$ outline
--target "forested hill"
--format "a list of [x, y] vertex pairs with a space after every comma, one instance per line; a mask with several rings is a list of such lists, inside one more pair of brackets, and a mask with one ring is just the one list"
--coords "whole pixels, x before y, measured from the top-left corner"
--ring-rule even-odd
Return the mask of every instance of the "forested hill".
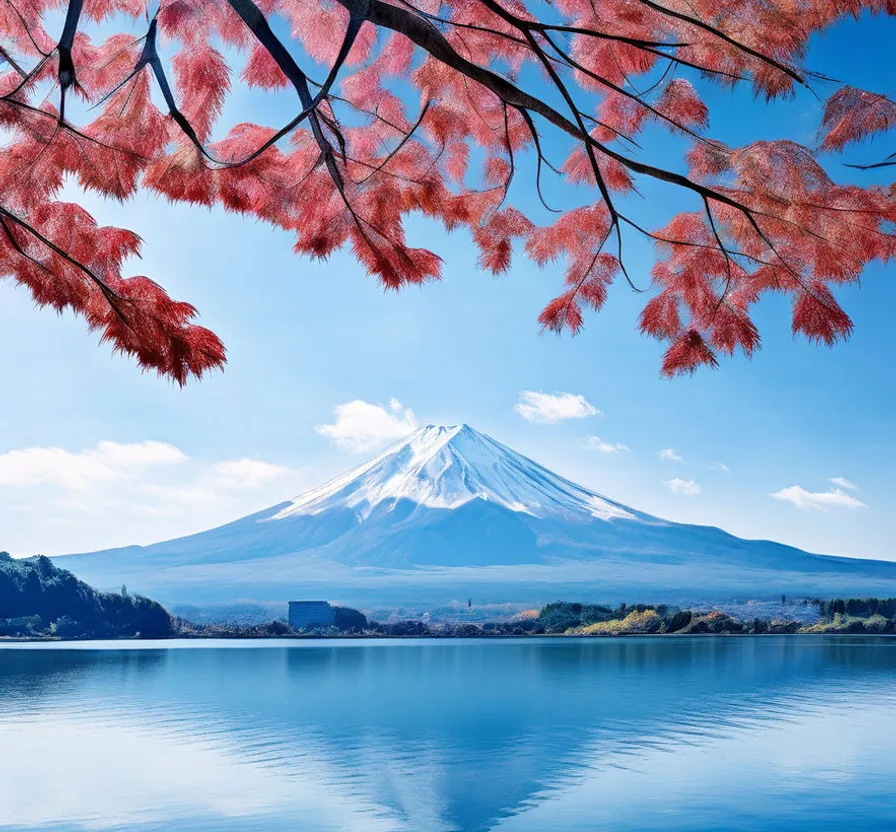
[[172, 619], [160, 604], [147, 598], [125, 594], [100, 592], [78, 579], [69, 571], [56, 567], [49, 558], [41, 556], [15, 560], [8, 553], [0, 552], [0, 636], [26, 636], [53, 635], [65, 638], [129, 636], [162, 637], [172, 633]]

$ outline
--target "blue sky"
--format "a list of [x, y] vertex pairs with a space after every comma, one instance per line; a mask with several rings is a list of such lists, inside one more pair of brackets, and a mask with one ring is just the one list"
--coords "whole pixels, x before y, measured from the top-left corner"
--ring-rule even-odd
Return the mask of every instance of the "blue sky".
[[[786, 300], [770, 297], [757, 312], [764, 348], [751, 362], [738, 357], [688, 379], [659, 379], [661, 346], [636, 334], [637, 315], [644, 300], [621, 283], [614, 288], [603, 314], [588, 316], [584, 332], [575, 338], [540, 335], [536, 317], [562, 284], [561, 268], [541, 270], [522, 258], [499, 280], [479, 271], [468, 234], [447, 234], [421, 219], [411, 221], [410, 236], [445, 257], [443, 282], [387, 294], [343, 252], [320, 264], [294, 257], [289, 235], [233, 215], [178, 206], [144, 195], [123, 206], [87, 199], [100, 221], [132, 228], [145, 238], [144, 259], [130, 270], [157, 278], [175, 298], [190, 300], [229, 347], [226, 371], [180, 389], [98, 346], [80, 320], [35, 308], [24, 290], [0, 282], [0, 530], [0, 547], [18, 554], [61, 553], [160, 540], [209, 527], [290, 497], [366, 459], [377, 442], [414, 424], [466, 422], [555, 470], [616, 500], [671, 519], [717, 525], [745, 537], [778, 539], [817, 552], [896, 559], [894, 381], [896, 284], [891, 267], [870, 267], [861, 286], [837, 292], [857, 326], [853, 339], [830, 350], [791, 338]], [[748, 94], [711, 91], [712, 136], [736, 144], [750, 139], [786, 136], [812, 142], [821, 106], [809, 93], [767, 109]], [[808, 64], [858, 85], [893, 93], [896, 71], [873, 57], [888, 52], [892, 23], [867, 20], [844, 25], [815, 44]], [[669, 210], [686, 205], [677, 195], [643, 182], [644, 201], [633, 208], [648, 225], [659, 226]], [[516, 408], [525, 392], [572, 395], [554, 406], [555, 421], [531, 421]], [[647, 287], [653, 250], [634, 234], [626, 240], [628, 267], [637, 283]], [[248, 101], [240, 94], [230, 109], [248, 108], [263, 120], [278, 123], [289, 105], [281, 98]], [[653, 159], [679, 153], [673, 140], [651, 143]], [[588, 201], [588, 192], [555, 192], [564, 205]], [[883, 144], [848, 151], [851, 159], [880, 155]], [[531, 208], [532, 194], [523, 189], [515, 202]], [[829, 167], [840, 179], [848, 175], [835, 159]], [[794, 487], [786, 501], [769, 496]]]

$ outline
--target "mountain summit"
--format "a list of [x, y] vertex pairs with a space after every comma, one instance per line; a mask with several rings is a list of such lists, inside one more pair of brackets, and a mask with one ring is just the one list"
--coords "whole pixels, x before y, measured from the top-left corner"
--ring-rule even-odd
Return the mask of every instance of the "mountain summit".
[[220, 527], [191, 536], [147, 546], [63, 557], [65, 567], [99, 587], [126, 585], [166, 602], [208, 603], [246, 599], [269, 600], [320, 596], [358, 603], [432, 603], [475, 594], [478, 600], [537, 603], [563, 596], [617, 601], [636, 596], [652, 600], [785, 594], [896, 594], [896, 563], [814, 555], [773, 542], [743, 540], [716, 528], [674, 523], [634, 510], [572, 482], [466, 425], [430, 425], [420, 429], [370, 461], [294, 499]]
[[354, 510], [362, 521], [377, 507], [384, 504], [393, 506], [406, 500], [416, 505], [434, 509], [456, 509], [474, 500], [482, 500], [509, 510], [539, 517], [554, 515], [633, 519], [635, 515], [624, 507], [570, 482], [467, 425], [451, 426], [429, 425], [418, 430], [374, 459], [297, 498], [274, 516], [275, 520], [341, 509]]

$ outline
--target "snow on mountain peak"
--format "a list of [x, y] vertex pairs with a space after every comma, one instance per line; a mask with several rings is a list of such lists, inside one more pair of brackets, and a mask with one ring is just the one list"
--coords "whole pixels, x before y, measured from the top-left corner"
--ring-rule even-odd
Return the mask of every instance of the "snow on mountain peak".
[[595, 517], [606, 520], [636, 517], [627, 508], [600, 496], [557, 475], [465, 424], [457, 425], [427, 425], [389, 448], [374, 459], [298, 497], [270, 519], [275, 520], [343, 508], [352, 509], [363, 521], [375, 507], [385, 504], [393, 506], [403, 500], [428, 508], [453, 509], [477, 499], [493, 503], [515, 512], [537, 516], [554, 515]]

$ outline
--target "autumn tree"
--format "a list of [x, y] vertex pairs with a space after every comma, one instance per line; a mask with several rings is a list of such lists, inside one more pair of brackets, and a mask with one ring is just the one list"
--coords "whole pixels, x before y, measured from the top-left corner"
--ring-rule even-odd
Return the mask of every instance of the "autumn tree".
[[[515, 250], [543, 265], [564, 262], [563, 285], [538, 319], [547, 329], [578, 331], [585, 309], [601, 309], [613, 280], [629, 280], [624, 253], [631, 238], [647, 238], [657, 249], [651, 284], [639, 322], [642, 332], [667, 342], [663, 373], [687, 372], [739, 350], [751, 355], [760, 343], [750, 310], [765, 292], [784, 292], [791, 298], [794, 331], [830, 345], [853, 326], [831, 289], [858, 280], [866, 263], [894, 256], [895, 187], [837, 184], [817, 158], [894, 126], [896, 103], [885, 95], [844, 86], [803, 65], [809, 38], [851, 15], [896, 15], [894, 0], [567, 0], [538, 5], [506, 0], [0, 0], [0, 118], [9, 142], [0, 161], [0, 273], [28, 287], [39, 304], [76, 310], [114, 347], [180, 382], [224, 363], [224, 348], [215, 334], [194, 324], [194, 307], [173, 300], [150, 278], [122, 274], [141, 241], [132, 231], [99, 226], [83, 207], [59, 199], [66, 176], [103, 195], [124, 201], [142, 187], [177, 202], [214, 206], [258, 218], [294, 235], [296, 252], [321, 259], [344, 246], [389, 289], [439, 278], [439, 254], [407, 243], [404, 223], [414, 211], [473, 236], [482, 268], [497, 274], [508, 269]], [[714, 83], [726, 88], [748, 86], [764, 100], [803, 95], [824, 99], [817, 147], [783, 139], [730, 147], [712, 138], [701, 90]], [[225, 133], [214, 129], [223, 104], [236, 84], [294, 95], [294, 116], [282, 125], [239, 124]], [[651, 228], [638, 215], [637, 184], [656, 179], [681, 193], [681, 209], [664, 228]], [[545, 205], [548, 223], [538, 224], [515, 205], [510, 183], [522, 173]], [[665, 128], [688, 145], [683, 157], [653, 163], [645, 140]], [[580, 187], [585, 203], [559, 212], [543, 198], [548, 178]], [[894, 156], [858, 160], [867, 166], [894, 166]]]

